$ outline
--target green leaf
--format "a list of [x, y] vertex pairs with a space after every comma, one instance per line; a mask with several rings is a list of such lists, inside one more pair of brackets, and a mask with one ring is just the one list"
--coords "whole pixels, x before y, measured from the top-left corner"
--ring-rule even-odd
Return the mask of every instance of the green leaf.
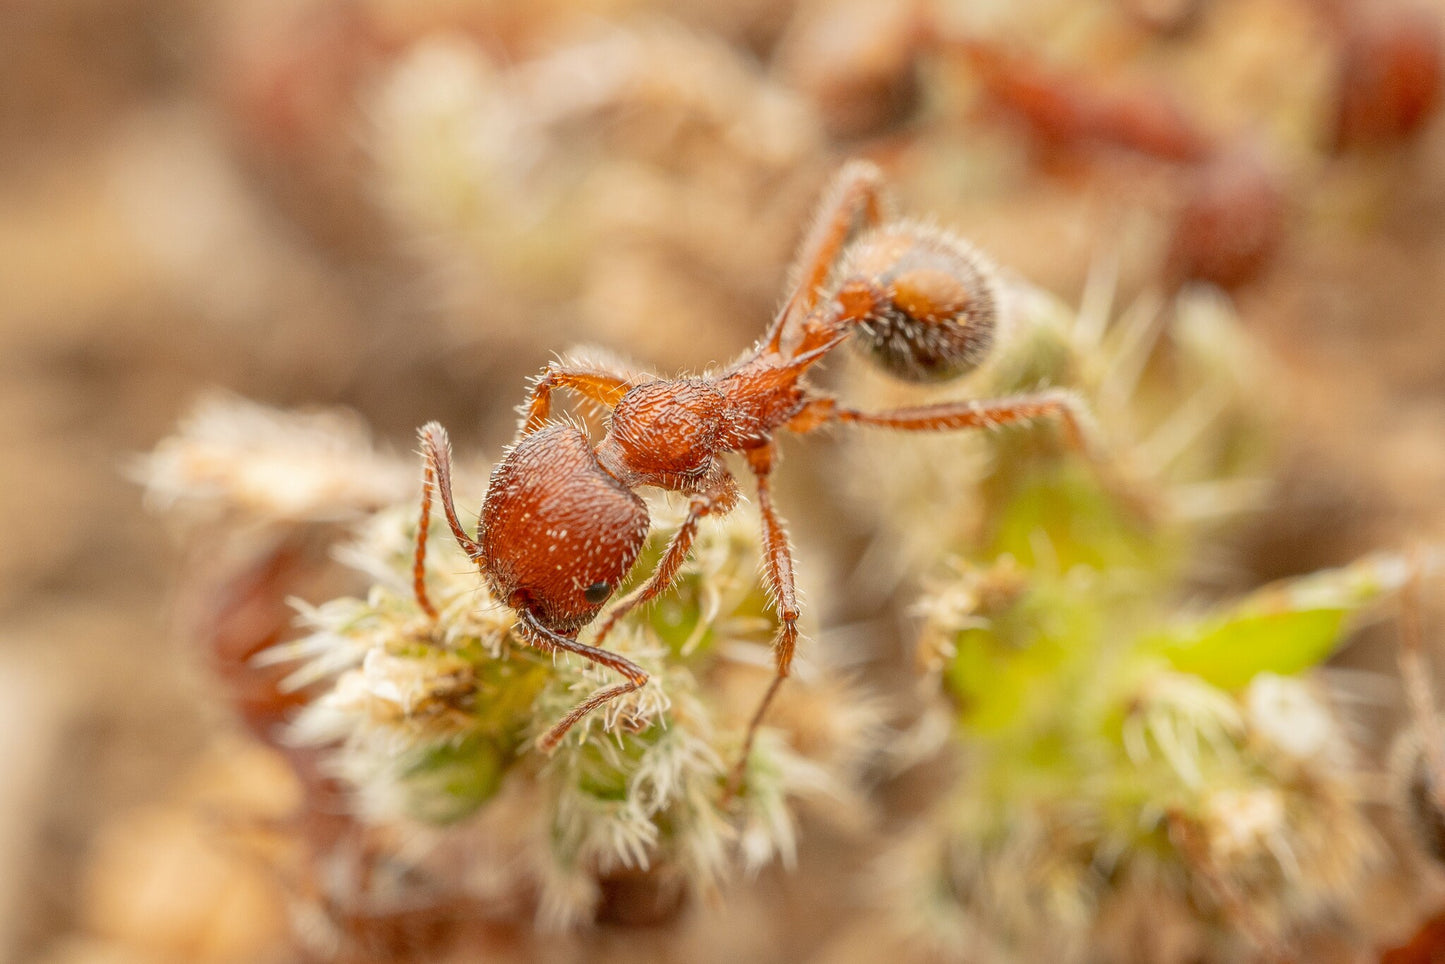
[[991, 538], [981, 558], [1011, 556], [1027, 568], [1044, 566], [1061, 573], [1081, 564], [1100, 571], [1123, 568], [1160, 574], [1161, 578], [1172, 573], [1181, 554], [1177, 538], [1140, 524], [1102, 488], [1097, 472], [1075, 455], [1053, 456], [1031, 453], [1024, 446], [1030, 439], [1014, 438], [1006, 445], [1001, 439], [1000, 470], [988, 485], [992, 497], [1000, 504]]
[[1302, 611], [1236, 615], [1190, 627], [1172, 638], [1163, 637], [1165, 655], [1178, 670], [1194, 674], [1215, 685], [1228, 690], [1239, 690], [1261, 671], [1290, 676], [1321, 663], [1335, 651], [1341, 640], [1348, 611], [1344, 609], [1315, 609]]
[[1228, 690], [1240, 689], [1261, 671], [1290, 676], [1322, 663], [1335, 652], [1350, 629], [1350, 618], [1371, 602], [1398, 588], [1405, 576], [1406, 564], [1396, 555], [1369, 556], [1349, 566], [1284, 581], [1261, 589], [1219, 614], [1157, 634], [1148, 640], [1177, 668]]

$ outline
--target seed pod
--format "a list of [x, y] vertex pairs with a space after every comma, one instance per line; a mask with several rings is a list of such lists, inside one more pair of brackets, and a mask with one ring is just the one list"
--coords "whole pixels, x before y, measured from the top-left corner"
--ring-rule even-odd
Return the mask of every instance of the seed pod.
[[885, 294], [886, 307], [860, 326], [854, 342], [889, 373], [914, 382], [940, 381], [957, 377], [977, 367], [993, 344], [997, 320], [998, 284], [994, 267], [981, 253], [962, 240], [941, 231], [913, 223], [891, 223], [863, 237], [849, 249], [839, 276], [845, 281], [864, 280]]

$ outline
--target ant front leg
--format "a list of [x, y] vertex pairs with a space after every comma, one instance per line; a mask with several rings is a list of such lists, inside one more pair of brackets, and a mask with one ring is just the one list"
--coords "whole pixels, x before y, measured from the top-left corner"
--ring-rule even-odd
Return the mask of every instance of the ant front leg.
[[724, 799], [731, 799], [741, 787], [744, 773], [759, 728], [770, 704], [790, 672], [798, 635], [797, 623], [800, 613], [796, 594], [792, 554], [785, 527], [773, 505], [770, 477], [775, 457], [775, 447], [771, 444], [746, 452], [749, 464], [756, 477], [763, 531], [763, 547], [768, 585], [780, 622], [779, 632], [775, 645], [775, 676], [749, 722], [740, 757], [728, 781]]
[[557, 388], [568, 388], [609, 409], [615, 408], [625, 394], [639, 382], [646, 380], [647, 376], [612, 370], [602, 365], [570, 361], [550, 363], [534, 383], [529, 400], [524, 409], [524, 418], [521, 434], [526, 435], [542, 427], [551, 416], [552, 391]]
[[885, 219], [886, 206], [881, 172], [874, 164], [864, 161], [852, 161], [841, 169], [820, 208], [812, 228], [800, 246], [796, 269], [797, 275], [793, 293], [766, 333], [764, 343], [769, 352], [780, 352], [784, 332], [796, 318], [804, 316], [816, 308], [828, 278], [844, 247], [859, 228], [875, 227]]
[[423, 489], [413, 562], [413, 589], [418, 604], [425, 614], [434, 621], [438, 618], [438, 612], [429, 597], [425, 583], [425, 558], [430, 522], [433, 493], [439, 491], [445, 515], [453, 534], [459, 545], [472, 561], [481, 566], [485, 566], [482, 547], [465, 532], [456, 513], [451, 483], [451, 448], [447, 431], [438, 422], [429, 422], [418, 432], [424, 461]]
[[703, 491], [692, 498], [687, 516], [674, 534], [657, 566], [648, 581], [620, 600], [601, 622], [594, 640], [599, 645], [617, 621], [637, 606], [647, 602], [664, 592], [673, 584], [695, 538], [701, 520], [708, 515], [724, 515], [736, 505], [739, 495], [736, 479], [721, 465], [716, 464], [704, 484]]
[[641, 667], [626, 658], [607, 650], [584, 644], [548, 628], [529, 609], [522, 609], [518, 613], [523, 636], [533, 645], [545, 651], [561, 650], [581, 656], [596, 664], [612, 669], [626, 678], [625, 682], [601, 690], [576, 705], [540, 739], [539, 746], [546, 753], [555, 750], [572, 726], [588, 714], [610, 701], [640, 688], [647, 683], [649, 676]]

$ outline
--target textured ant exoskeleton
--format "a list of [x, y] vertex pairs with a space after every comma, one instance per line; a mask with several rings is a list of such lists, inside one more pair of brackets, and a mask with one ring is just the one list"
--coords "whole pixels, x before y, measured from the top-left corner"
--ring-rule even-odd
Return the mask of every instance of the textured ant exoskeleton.
[[911, 223], [883, 226], [869, 236], [868, 243], [853, 246], [840, 268], [841, 277], [870, 278], [893, 291], [893, 298], [872, 318], [858, 326], [855, 343], [891, 374], [913, 382], [952, 379], [975, 368], [993, 345], [998, 310], [992, 269], [976, 251], [947, 234]]
[[[977, 365], [992, 341], [997, 295], [993, 271], [972, 248], [940, 232], [907, 223], [885, 224], [880, 173], [870, 164], [855, 162], [843, 168], [800, 252], [800, 271], [791, 297], [753, 349], [720, 372], [669, 379], [591, 364], [551, 363], [534, 384], [517, 442], [492, 473], [474, 539], [465, 532], [454, 509], [448, 437], [434, 422], [419, 431], [426, 472], [414, 576], [419, 606], [434, 615], [424, 581], [425, 540], [433, 490], [439, 490], [446, 519], [461, 548], [481, 569], [495, 597], [517, 612], [520, 636], [543, 650], [572, 652], [616, 671], [625, 679], [583, 700], [541, 738], [542, 749], [553, 749], [573, 724], [592, 710], [647, 683], [644, 669], [599, 645], [618, 618], [672, 585], [704, 516], [726, 514], [739, 500], [738, 484], [719, 456], [739, 452], [756, 479], [767, 583], [780, 623], [775, 649], [776, 676], [751, 719], [730, 790], [735, 789], [761, 719], [792, 664], [799, 618], [791, 548], [773, 499], [770, 476], [778, 458], [775, 435], [784, 428], [801, 434], [838, 422], [920, 431], [990, 427], [1045, 417], [1060, 418], [1069, 443], [1083, 449], [1085, 420], [1077, 399], [1067, 392], [1047, 391], [1001, 399], [956, 401], [877, 413], [855, 411], [805, 383], [806, 371], [851, 337], [860, 338], [894, 371], [915, 378], [958, 375]], [[650, 578], [612, 607], [589, 646], [576, 639], [627, 576], [650, 531], [646, 506], [633, 490], [648, 485], [689, 495], [689, 510]], [[564, 387], [612, 411], [604, 435], [596, 445], [578, 427], [551, 421], [552, 393]]]

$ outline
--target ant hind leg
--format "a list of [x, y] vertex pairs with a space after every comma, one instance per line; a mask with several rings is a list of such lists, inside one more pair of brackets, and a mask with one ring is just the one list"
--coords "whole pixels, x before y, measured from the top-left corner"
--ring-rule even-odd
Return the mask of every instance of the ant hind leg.
[[1103, 486], [1141, 520], [1155, 520], [1160, 510], [1157, 499], [1119, 468], [1103, 444], [1087, 404], [1073, 391], [1054, 389], [996, 399], [963, 400], [870, 413], [838, 405], [835, 399], [822, 398], [805, 407], [787, 426], [800, 434], [834, 422], [841, 422], [907, 431], [929, 431], [987, 429], [1048, 419], [1057, 420], [1067, 445], [1087, 460]]

